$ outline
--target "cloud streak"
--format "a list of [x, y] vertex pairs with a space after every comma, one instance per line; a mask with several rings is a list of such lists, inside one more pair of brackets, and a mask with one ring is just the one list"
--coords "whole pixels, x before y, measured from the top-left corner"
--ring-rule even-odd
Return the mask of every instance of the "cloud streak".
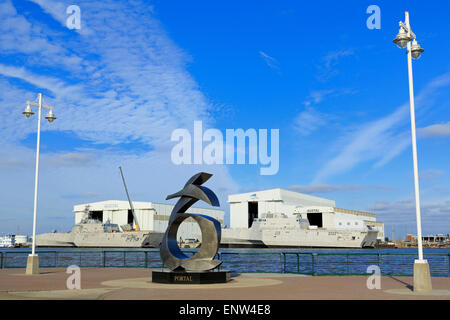
[[315, 106], [323, 101], [328, 98], [351, 94], [352, 94], [356, 91], [349, 89], [324, 89], [322, 90], [317, 90], [311, 91], [307, 99], [303, 103], [305, 107], [305, 110], [299, 113], [294, 119], [294, 127], [299, 134], [303, 136], [306, 136], [310, 134], [326, 124], [335, 117], [330, 114], [319, 112]]
[[339, 72], [336, 67], [341, 59], [345, 57], [353, 56], [355, 54], [353, 49], [347, 49], [345, 50], [338, 50], [330, 52], [322, 58], [322, 63], [318, 67], [318, 73], [316, 77], [318, 81], [324, 82], [328, 81], [333, 77], [337, 75]]
[[450, 137], [450, 122], [446, 122], [448, 123], [435, 124], [422, 128], [418, 129], [418, 134], [426, 138], [439, 138]]
[[259, 53], [260, 55], [263, 59], [268, 67], [275, 70], [279, 72], [280, 70], [278, 61], [274, 58], [265, 53], [266, 52], [260, 51]]
[[[382, 118], [362, 125], [349, 134], [340, 138], [341, 151], [320, 169], [313, 180], [311, 184], [317, 184], [332, 176], [348, 171], [363, 162], [374, 161], [374, 167], [379, 167], [384, 165], [400, 154], [404, 149], [410, 145], [410, 131], [402, 130], [402, 126], [407, 124], [409, 119], [409, 103], [405, 103], [399, 107], [392, 113]], [[430, 102], [433, 94], [438, 90], [450, 86], [450, 74], [447, 73], [432, 80], [425, 87], [415, 98], [416, 105], [423, 110], [430, 106]], [[423, 103], [427, 100], [427, 104]]]
[[294, 126], [297, 132], [302, 136], [306, 136], [317, 130], [317, 129], [326, 124], [329, 117], [325, 114], [322, 113], [311, 107], [307, 107], [305, 110], [298, 114], [294, 121]]
[[[15, 216], [16, 221], [2, 226], [0, 232], [6, 232], [22, 221], [28, 222], [27, 213], [32, 212], [32, 194], [34, 171], [34, 150], [21, 145], [22, 140], [36, 131], [36, 117], [27, 120], [21, 113], [27, 100], [35, 100], [37, 92], [44, 92], [44, 103], [53, 106], [57, 120], [53, 123], [42, 122], [42, 131], [73, 132], [80, 139], [99, 145], [107, 144], [108, 148], [88, 149], [74, 148], [69, 152], [43, 153], [41, 157], [40, 184], [40, 211], [51, 217], [66, 214], [70, 218], [66, 227], [70, 228], [72, 205], [86, 200], [91, 201], [94, 193], [101, 199], [124, 199], [124, 194], [118, 172], [119, 164], [127, 171], [127, 179], [137, 201], [164, 201], [166, 195], [179, 187], [179, 183], [199, 170], [204, 170], [214, 174], [213, 184], [216, 188], [222, 206], [226, 206], [226, 195], [238, 189], [225, 166], [177, 166], [171, 163], [170, 156], [171, 147], [170, 134], [175, 128], [191, 128], [195, 120], [202, 120], [207, 127], [213, 124], [215, 107], [205, 96], [186, 68], [191, 58], [171, 40], [144, 1], [122, 2], [110, 0], [99, 2], [80, 0], [76, 3], [82, 9], [82, 28], [79, 32], [65, 28], [65, 11], [61, 13], [62, 6], [52, 8], [56, 1], [36, 0], [44, 12], [51, 15], [30, 14], [25, 16], [17, 12], [10, 0], [1, 2], [0, 16], [15, 23], [15, 34], [9, 38], [10, 24], [0, 22], [0, 53], [21, 62], [14, 64], [2, 61], [0, 65], [0, 101], [4, 107], [15, 111], [0, 122], [0, 149], [9, 151], [1, 153], [0, 168], [3, 180], [9, 182], [0, 192], [4, 212]], [[42, 220], [40, 233], [56, 227], [54, 222]], [[47, 24], [51, 16], [64, 27], [53, 31]], [[132, 149], [135, 140], [149, 147], [145, 151]], [[128, 151], [115, 152], [113, 146], [130, 144]], [[22, 50], [24, 42], [29, 43], [32, 49]], [[31, 230], [31, 224], [26, 224], [22, 230]], [[23, 201], [23, 194], [29, 195], [29, 201]], [[81, 195], [75, 199], [69, 195]]]
[[[45, 76], [31, 70], [35, 68], [34, 63], [25, 63], [22, 67], [0, 64], [0, 74], [7, 78], [19, 79], [39, 88], [48, 90], [53, 96], [45, 98], [55, 107], [58, 119], [49, 130], [73, 130], [83, 139], [112, 144], [128, 142], [139, 139], [153, 146], [168, 145], [170, 136], [166, 133], [176, 128], [191, 126], [194, 120], [202, 120], [207, 123], [214, 121], [210, 116], [214, 108], [200, 91], [197, 85], [185, 68], [188, 57], [172, 43], [151, 13], [138, 11], [139, 5], [135, 6], [113, 1], [106, 1], [101, 4], [80, 0], [79, 5], [83, 11], [83, 25], [88, 25], [95, 32], [90, 35], [78, 35], [69, 29], [65, 32], [74, 38], [74, 46], [70, 46], [64, 36], [52, 40], [60, 50], [47, 52], [47, 58], [56, 58], [70, 50], [73, 56], [79, 57], [83, 61], [82, 65], [66, 62], [65, 68], [71, 75], [59, 77], [55, 76], [60, 73], [58, 64], [49, 65], [52, 76]], [[53, 1], [34, 1], [61, 23], [60, 8], [53, 8]], [[32, 42], [45, 38], [37, 29], [29, 28], [24, 31]], [[9, 89], [13, 91], [20, 88], [9, 85]], [[12, 14], [18, 18], [23, 17], [11, 10]], [[16, 43], [15, 47], [18, 51], [22, 44]], [[24, 128], [24, 135], [28, 131], [22, 121]], [[42, 54], [36, 51], [38, 57]]]

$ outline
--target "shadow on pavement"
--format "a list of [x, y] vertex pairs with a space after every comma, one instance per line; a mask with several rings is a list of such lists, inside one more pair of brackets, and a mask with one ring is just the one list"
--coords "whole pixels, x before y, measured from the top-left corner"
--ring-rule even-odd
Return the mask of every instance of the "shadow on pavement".
[[405, 285], [405, 287], [411, 290], [411, 291], [413, 290], [413, 286], [408, 283], [396, 278], [392, 276], [390, 276], [390, 278]]

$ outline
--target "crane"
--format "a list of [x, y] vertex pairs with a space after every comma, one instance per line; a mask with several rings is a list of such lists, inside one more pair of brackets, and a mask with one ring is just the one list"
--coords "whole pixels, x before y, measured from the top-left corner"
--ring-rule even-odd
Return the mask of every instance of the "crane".
[[129, 196], [129, 195], [125, 181], [121, 166], [119, 166], [120, 171], [123, 182], [125, 189], [126, 193], [130, 206], [131, 210], [134, 220], [136, 227], [136, 231], [140, 231], [140, 230], [137, 218], [135, 214], [134, 208]]

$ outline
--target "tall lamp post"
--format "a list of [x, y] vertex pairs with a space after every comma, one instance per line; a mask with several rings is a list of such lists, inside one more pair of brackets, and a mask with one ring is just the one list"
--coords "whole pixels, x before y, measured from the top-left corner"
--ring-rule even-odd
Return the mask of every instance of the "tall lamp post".
[[405, 11], [405, 22], [399, 22], [400, 29], [398, 35], [393, 41], [400, 48], [407, 48], [407, 57], [408, 67], [409, 87], [410, 105], [411, 125], [412, 145], [414, 176], [415, 197], [416, 207], [417, 236], [418, 246], [418, 253], [419, 259], [415, 260], [414, 267], [414, 292], [426, 292], [432, 290], [428, 261], [423, 259], [422, 235], [421, 224], [420, 202], [419, 193], [418, 167], [417, 154], [416, 133], [414, 103], [413, 81], [412, 68], [412, 58], [418, 59], [423, 51], [424, 51], [417, 42], [415, 34], [412, 32], [409, 20], [409, 13]]
[[36, 156], [35, 179], [34, 201], [33, 218], [33, 225], [32, 248], [32, 253], [28, 257], [27, 261], [26, 274], [32, 275], [33, 274], [39, 274], [39, 261], [38, 256], [35, 252], [36, 242], [36, 222], [37, 202], [38, 182], [39, 160], [40, 139], [40, 135], [41, 119], [42, 108], [48, 109], [49, 111], [46, 117], [45, 117], [51, 124], [56, 118], [53, 113], [53, 107], [44, 105], [42, 103], [42, 95], [40, 92], [38, 95], [38, 103], [27, 101], [27, 106], [23, 114], [29, 119], [34, 113], [31, 108], [31, 106], [38, 107], [38, 119], [37, 142]]

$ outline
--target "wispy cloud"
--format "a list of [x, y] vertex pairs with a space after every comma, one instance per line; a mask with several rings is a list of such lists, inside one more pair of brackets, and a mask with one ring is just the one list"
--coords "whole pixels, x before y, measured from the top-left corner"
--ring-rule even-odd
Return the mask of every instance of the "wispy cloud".
[[441, 177], [445, 174], [445, 171], [441, 170], [431, 169], [427, 169], [429, 170], [420, 171], [419, 174], [419, 178], [422, 179], [430, 180], [434, 180]]
[[[1, 53], [6, 54], [25, 54], [26, 56], [19, 56], [15, 58], [19, 61], [23, 61], [26, 64], [37, 66], [50, 66], [66, 69], [69, 65], [71, 69], [79, 67], [85, 64], [82, 58], [67, 48], [67, 43], [57, 41], [58, 35], [43, 24], [33, 23], [22, 15], [18, 13], [10, 0], [5, 0], [0, 3], [0, 43]], [[55, 6], [57, 7], [62, 4], [59, 3]], [[65, 7], [62, 12], [65, 14]]]
[[[331, 98], [355, 93], [355, 90], [347, 88], [343, 89], [333, 88], [325, 88], [327, 89], [313, 90], [311, 91], [303, 103], [305, 110], [301, 111], [295, 118], [293, 124], [295, 129], [299, 134], [304, 136], [308, 135], [327, 124], [335, 116], [318, 111], [316, 105], [321, 103], [325, 100]], [[351, 48], [346, 50], [339, 50], [330, 52], [322, 58], [322, 62], [318, 67], [318, 73], [316, 76], [320, 82], [325, 82], [338, 73], [336, 66], [341, 58], [352, 55], [355, 53]]]
[[71, 152], [67, 153], [57, 154], [56, 156], [52, 157], [52, 162], [59, 166], [84, 166], [92, 164], [96, 162], [96, 158], [95, 154], [83, 153], [78, 153]]
[[317, 104], [323, 101], [325, 97], [329, 96], [337, 91], [334, 89], [325, 89], [323, 90], [315, 90], [310, 93], [306, 101], [303, 102], [304, 105], [307, 106], [307, 107], [312, 105], [313, 104]]
[[347, 50], [339, 50], [330, 52], [324, 57], [325, 67], [328, 68], [329, 68], [336, 64], [339, 59], [343, 57], [354, 55], [354, 50], [350, 49], [345, 49]]
[[[350, 170], [362, 162], [369, 161], [375, 161], [374, 167], [383, 166], [394, 158], [410, 145], [410, 138], [409, 131], [404, 130], [401, 126], [409, 121], [409, 103], [405, 103], [399, 107], [392, 113], [378, 120], [360, 125], [357, 129], [341, 138], [339, 143], [341, 151], [321, 168], [316, 175], [312, 183], [317, 184], [329, 177]], [[450, 85], [450, 74], [445, 74], [430, 81], [420, 93], [416, 97], [416, 105], [420, 108], [430, 107], [431, 98], [436, 91], [442, 88]], [[427, 101], [426, 105], [422, 102]]]
[[356, 90], [348, 89], [325, 89], [321, 90], [315, 90], [311, 91], [308, 97], [303, 103], [305, 110], [301, 111], [294, 119], [294, 127], [298, 133], [304, 136], [308, 135], [315, 131], [321, 127], [327, 124], [330, 120], [335, 119], [335, 116], [318, 111], [316, 105], [321, 103], [325, 100], [332, 97], [336, 97], [344, 95], [353, 94]]
[[[208, 123], [214, 120], [209, 116], [214, 107], [209, 103], [185, 68], [188, 57], [177, 47], [173, 44], [157, 21], [148, 12], [141, 13], [135, 6], [113, 1], [104, 1], [101, 5], [88, 1], [80, 1], [78, 5], [82, 8], [84, 25], [88, 25], [95, 32], [88, 36], [82, 34], [74, 37], [76, 46], [69, 47], [72, 54], [84, 60], [83, 66], [68, 63], [65, 67], [71, 76], [55, 77], [60, 74], [58, 65], [48, 65], [54, 76], [45, 76], [33, 71], [35, 65], [26, 63], [21, 67], [0, 64], [0, 74], [6, 77], [20, 79], [38, 88], [43, 88], [52, 93], [51, 102], [55, 107], [58, 119], [52, 126], [52, 130], [73, 130], [76, 122], [76, 133], [82, 138], [102, 143], [120, 143], [139, 139], [153, 146], [170, 143], [170, 135], [166, 134], [175, 128], [191, 126], [194, 120], [201, 119]], [[55, 45], [64, 49], [50, 53], [49, 58], [65, 54], [68, 43], [64, 36], [52, 38]], [[60, 8], [51, 9], [53, 1], [36, 1], [61, 23]], [[30, 28], [24, 31], [33, 42], [43, 38], [38, 29]], [[22, 121], [24, 134], [30, 131], [26, 129], [27, 124]], [[14, 48], [19, 48], [22, 44], [16, 41]], [[9, 89], [14, 91], [17, 87], [9, 85]], [[38, 57], [42, 52], [35, 52]], [[74, 32], [68, 29], [67, 33]]]
[[326, 124], [327, 120], [329, 117], [325, 114], [319, 112], [312, 107], [307, 107], [305, 110], [298, 114], [294, 121], [294, 126], [296, 131], [301, 135], [306, 136], [310, 134], [322, 126]]
[[[388, 221], [403, 222], [409, 222], [415, 219], [416, 211], [415, 201], [411, 199], [405, 199], [407, 200], [389, 201], [378, 201], [368, 208], [369, 210], [383, 216], [383, 219], [388, 219]], [[431, 222], [428, 218], [436, 217], [441, 220], [444, 217], [450, 217], [450, 200], [446, 199], [443, 199], [439, 201], [421, 203], [421, 212], [423, 215], [425, 221]], [[450, 220], [442, 221], [447, 223], [448, 226], [450, 224]]]
[[303, 103], [306, 107], [313, 105], [318, 104], [322, 102], [326, 99], [333, 98], [341, 96], [355, 94], [357, 91], [353, 89], [349, 88], [333, 88], [335, 89], [330, 89], [314, 90], [309, 93], [309, 95]]
[[446, 122], [448, 123], [435, 124], [422, 128], [418, 129], [418, 135], [419, 133], [422, 137], [429, 138], [437, 138], [450, 137], [450, 122]]
[[280, 70], [280, 69], [278, 61], [274, 58], [270, 56], [264, 52], [263, 51], [259, 51], [260, 56], [262, 57], [268, 67], [277, 71], [278, 73]]
[[71, 3], [70, 1], [58, 0], [29, 0], [27, 1], [33, 2], [37, 4], [47, 13], [51, 15], [54, 19], [58, 21], [63, 25], [64, 25], [67, 18], [66, 9]]
[[352, 56], [355, 54], [353, 49], [347, 49], [345, 50], [338, 50], [330, 52], [323, 57], [322, 62], [318, 67], [318, 73], [316, 77], [319, 81], [324, 82], [328, 81], [331, 78], [337, 75], [339, 72], [336, 66], [337, 66], [339, 62], [342, 58]]
[[7, 77], [20, 79], [29, 83], [33, 85], [38, 88], [47, 89], [55, 94], [60, 96], [72, 94], [76, 91], [80, 90], [80, 88], [76, 86], [71, 86], [56, 78], [35, 74], [29, 71], [22, 67], [11, 66], [0, 64], [0, 75]]
[[[385, 233], [389, 235], [394, 226], [397, 238], [404, 237], [405, 233], [417, 234], [416, 211], [415, 201], [412, 199], [401, 199], [394, 201], [377, 201], [367, 208], [367, 211], [374, 212], [377, 216], [377, 220], [382, 221], [385, 225]], [[447, 234], [450, 227], [450, 199], [446, 198], [429, 200], [421, 202], [421, 212], [422, 234], [425, 235], [440, 233]]]
[[[41, 210], [55, 215], [70, 211], [74, 201], [63, 195], [80, 195], [99, 194], [99, 198], [123, 199], [124, 195], [117, 167], [121, 164], [127, 171], [127, 181], [138, 199], [149, 201], [164, 201], [166, 195], [179, 187], [179, 183], [199, 170], [205, 170], [214, 174], [211, 188], [232, 191], [238, 189], [225, 166], [176, 166], [170, 162], [171, 147], [170, 134], [174, 128], [191, 128], [194, 120], [204, 120], [205, 126], [213, 124], [215, 107], [204, 95], [186, 67], [191, 58], [174, 44], [153, 14], [145, 1], [121, 2], [110, 0], [100, 2], [77, 0], [82, 12], [82, 32], [65, 29], [65, 5], [70, 3], [42, 0], [34, 0], [49, 16], [37, 13], [21, 15], [10, 0], [5, 0], [1, 2], [0, 18], [0, 53], [12, 58], [0, 63], [0, 102], [6, 110], [16, 110], [0, 121], [0, 149], [9, 151], [0, 153], [0, 168], [3, 180], [11, 182], [1, 189], [3, 208], [21, 220], [32, 204], [19, 199], [25, 193], [32, 195], [34, 150], [21, 145], [20, 141], [36, 131], [36, 118], [26, 119], [21, 113], [27, 100], [34, 100], [38, 91], [44, 92], [44, 102], [53, 106], [57, 119], [53, 124], [42, 123], [42, 131], [72, 132], [81, 139], [108, 146], [130, 144], [128, 152], [109, 150], [74, 150], [69, 152], [43, 153], [41, 159]], [[144, 152], [135, 152], [132, 146], [135, 140], [150, 147]], [[53, 17], [63, 28], [56, 31], [48, 27], [49, 17]], [[226, 193], [218, 191], [222, 206], [226, 205]], [[41, 226], [52, 225], [52, 221], [42, 222]], [[83, 32], [84, 28], [89, 28], [89, 33]], [[4, 231], [9, 226], [1, 225]], [[29, 48], [23, 49], [25, 43]]]

